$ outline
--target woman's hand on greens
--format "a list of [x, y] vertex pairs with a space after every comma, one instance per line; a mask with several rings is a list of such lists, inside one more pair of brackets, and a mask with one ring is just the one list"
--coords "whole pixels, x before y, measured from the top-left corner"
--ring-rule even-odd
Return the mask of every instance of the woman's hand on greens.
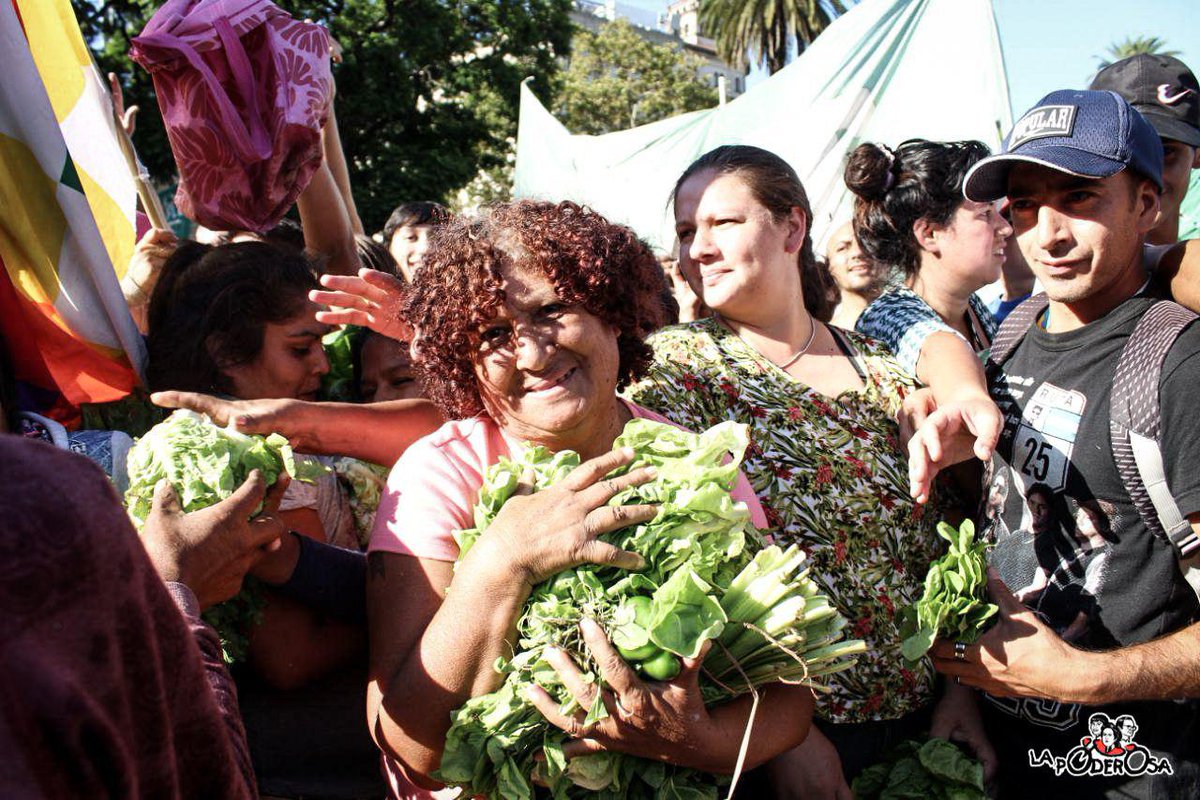
[[356, 275], [343, 275], [325, 274], [320, 277], [321, 285], [330, 291], [313, 290], [309, 294], [309, 299], [316, 303], [330, 306], [330, 310], [317, 312], [316, 319], [320, 322], [330, 324], [350, 324], [362, 326], [399, 341], [410, 342], [413, 337], [412, 328], [403, 320], [402, 311], [405, 295], [405, 285], [400, 279], [386, 273], [362, 267]]
[[605, 478], [609, 473], [630, 463], [635, 456], [631, 448], [621, 448], [584, 462], [558, 483], [533, 494], [534, 475], [531, 468], [522, 476], [517, 489], [472, 549], [468, 559], [478, 550], [484, 554], [476, 557], [507, 565], [529, 588], [565, 570], [587, 562], [637, 571], [645, 566], [641, 555], [618, 548], [598, 537], [625, 527], [654, 519], [658, 511], [657, 505], [605, 505], [622, 490], [651, 481], [655, 475], [653, 468], [640, 468], [614, 478]]
[[779, 800], [853, 800], [853, 795], [845, 778], [839, 754], [830, 740], [814, 725], [803, 743], [769, 761], [767, 768], [775, 798]]
[[545, 656], [581, 708], [575, 714], [563, 715], [558, 702], [539, 686], [530, 687], [526, 696], [550, 723], [567, 732], [573, 739], [562, 748], [567, 758], [598, 752], [615, 751], [701, 770], [728, 772], [733, 765], [714, 763], [711, 753], [725, 750], [711, 745], [716, 734], [699, 688], [700, 666], [707, 652], [708, 646], [694, 659], [682, 659], [682, 668], [676, 678], [668, 682], [644, 682], [610, 643], [601, 627], [593, 620], [586, 617], [580, 627], [585, 642], [609, 688], [603, 690], [602, 700], [608, 711], [608, 716], [591, 724], [585, 724], [587, 710], [595, 701], [596, 683], [585, 679], [583, 671], [562, 650], [547, 650]]

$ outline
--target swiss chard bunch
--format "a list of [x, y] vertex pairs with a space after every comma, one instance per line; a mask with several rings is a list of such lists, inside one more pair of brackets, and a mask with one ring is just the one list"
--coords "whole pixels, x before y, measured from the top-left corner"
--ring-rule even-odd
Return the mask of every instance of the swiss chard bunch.
[[[139, 532], [150, 513], [155, 485], [164, 478], [172, 484], [186, 513], [211, 506], [229, 497], [246, 479], [252, 470], [259, 469], [268, 485], [285, 472], [294, 479], [311, 482], [325, 475], [326, 469], [317, 462], [296, 458], [286, 438], [276, 433], [266, 437], [245, 434], [215, 425], [206, 416], [180, 409], [151, 429], [130, 450], [127, 460], [129, 483], [124, 499], [126, 509]], [[261, 618], [262, 598], [256, 585], [249, 581], [243, 591], [233, 598], [206, 611], [204, 617], [220, 634], [226, 660], [232, 662], [244, 658], [246, 645], [245, 628]]]
[[997, 606], [987, 601], [986, 586], [987, 577], [986, 544], [976, 540], [973, 522], [968, 519], [962, 522], [958, 530], [943, 521], [937, 525], [938, 534], [949, 542], [949, 552], [932, 564], [926, 577], [923, 595], [916, 604], [903, 610], [901, 623], [902, 655], [910, 662], [919, 661], [931, 647], [935, 639], [942, 636], [966, 643], [974, 642], [987, 627], [985, 623], [997, 612]]
[[884, 761], [865, 769], [853, 782], [852, 791], [857, 800], [898, 800], [902, 798], [929, 798], [933, 800], [985, 800], [987, 795], [984, 785], [982, 765], [964, 753], [957, 745], [941, 738], [932, 738], [925, 742], [906, 741], [897, 746]]
[[[615, 646], [647, 680], [668, 680], [679, 672], [681, 657], [696, 657], [708, 640], [716, 640], [702, 665], [701, 688], [706, 704], [721, 703], [769, 682], [786, 681], [821, 688], [820, 677], [849, 667], [862, 642], [840, 642], [845, 622], [809, 578], [804, 555], [796, 548], [767, 547], [749, 521], [748, 509], [729, 497], [748, 438], [746, 427], [729, 421], [698, 435], [645, 419], [634, 419], [613, 445], [633, 447], [637, 458], [627, 469], [654, 465], [658, 474], [653, 482], [621, 492], [610, 504], [660, 503], [655, 519], [608, 535], [614, 545], [641, 553], [648, 566], [637, 574], [591, 564], [566, 570], [534, 588], [519, 620], [517, 653], [496, 665], [506, 678], [498, 691], [472, 699], [454, 713], [438, 777], [475, 795], [516, 800], [534, 798], [531, 775], [536, 772], [556, 798], [716, 798], [717, 777], [613, 752], [566, 760], [561, 753], [566, 734], [550, 726], [523, 694], [528, 685], [538, 683], [561, 702], [564, 714], [584, 710], [589, 723], [608, 716], [599, 692], [591, 707], [581, 710], [542, 654], [551, 646], [569, 652], [592, 682], [604, 682], [582, 641], [578, 624], [587, 615], [604, 626]], [[489, 469], [475, 512], [476, 527], [458, 534], [461, 559], [514, 493], [523, 470], [532, 466], [537, 491], [561, 479], [580, 461], [576, 453], [530, 448], [514, 460], [503, 460]]]

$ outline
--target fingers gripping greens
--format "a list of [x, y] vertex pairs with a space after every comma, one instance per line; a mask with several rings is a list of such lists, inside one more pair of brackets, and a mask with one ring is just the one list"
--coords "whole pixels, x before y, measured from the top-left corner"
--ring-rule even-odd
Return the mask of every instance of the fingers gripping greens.
[[[164, 479], [172, 484], [186, 513], [211, 506], [229, 497], [247, 478], [254, 469], [259, 469], [269, 486], [284, 472], [296, 480], [313, 481], [327, 472], [319, 463], [296, 458], [286, 439], [278, 434], [262, 437], [215, 426], [206, 416], [180, 409], [146, 433], [130, 450], [127, 461], [129, 485], [124, 498], [127, 511], [139, 531], [150, 514], [155, 486]], [[246, 641], [243, 632], [246, 624], [257, 620], [261, 612], [261, 600], [256, 589], [246, 588], [238, 596], [207, 611], [204, 616], [220, 633], [227, 661], [244, 659]]]
[[957, 531], [945, 522], [938, 523], [937, 532], [951, 544], [948, 553], [933, 563], [926, 577], [923, 596], [916, 604], [902, 611], [902, 653], [911, 663], [919, 660], [930, 648], [937, 637], [942, 636], [966, 643], [975, 642], [986, 627], [985, 623], [997, 612], [997, 606], [986, 601], [986, 583], [987, 579], [986, 544], [974, 540], [975, 529], [972, 520], [964, 520]]
[[[577, 625], [585, 615], [597, 620], [645, 680], [671, 680], [680, 670], [680, 658], [698, 656], [707, 640], [717, 640], [704, 662], [700, 683], [706, 704], [721, 703], [768, 682], [787, 680], [820, 688], [819, 677], [849, 667], [862, 642], [838, 642], [845, 623], [808, 577], [804, 556], [795, 548], [766, 547], [750, 522], [747, 508], [729, 497], [748, 438], [746, 427], [730, 421], [697, 435], [652, 420], [632, 420], [613, 446], [631, 446], [638, 456], [628, 469], [654, 465], [658, 474], [654, 482], [620, 492], [611, 504], [661, 503], [660, 513], [651, 521], [613, 533], [607, 539], [646, 558], [646, 570], [635, 574], [589, 564], [567, 570], [534, 588], [518, 624], [519, 639], [515, 656], [496, 665], [507, 679], [497, 692], [472, 699], [455, 713], [439, 772], [440, 779], [486, 797], [527, 800], [535, 795], [530, 777], [535, 771], [556, 798], [715, 798], [717, 777], [612, 752], [566, 761], [561, 749], [566, 735], [548, 725], [524, 695], [524, 688], [536, 682], [558, 699], [567, 714], [581, 710], [542, 656], [548, 645], [567, 651], [586, 672], [586, 680], [604, 684], [596, 664], [589, 658]], [[532, 467], [537, 491], [563, 478], [580, 461], [576, 453], [530, 448], [514, 461], [503, 460], [489, 469], [475, 512], [475, 527], [457, 535], [463, 557], [514, 492], [523, 471]], [[589, 724], [609, 715], [599, 692], [586, 717]], [[546, 759], [535, 767], [534, 756], [541, 751]]]

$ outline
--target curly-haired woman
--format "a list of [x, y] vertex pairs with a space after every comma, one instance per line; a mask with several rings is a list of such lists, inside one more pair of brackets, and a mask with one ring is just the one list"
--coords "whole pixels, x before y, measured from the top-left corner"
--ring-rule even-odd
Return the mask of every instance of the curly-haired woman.
[[[652, 355], [643, 338], [662, 323], [661, 272], [652, 254], [631, 231], [577, 205], [523, 201], [496, 207], [480, 220], [458, 220], [438, 233], [411, 289], [406, 314], [418, 333], [415, 351], [427, 394], [452, 421], [408, 449], [393, 469], [372, 537], [367, 591], [372, 663], [368, 714], [377, 742], [384, 749], [398, 796], [419, 796], [438, 767], [452, 711], [472, 697], [495, 690], [503, 678], [492, 669], [496, 658], [510, 653], [516, 619], [533, 585], [565, 568], [589, 562], [635, 567], [639, 558], [598, 540], [598, 535], [654, 516], [654, 506], [606, 507], [605, 502], [622, 487], [651, 478], [645, 469], [608, 482], [601, 478], [633, 455], [611, 449], [615, 438], [631, 417], [662, 418], [616, 396], [617, 389], [642, 375]], [[711, 771], [732, 771], [749, 708], [739, 700], [709, 711], [698, 697], [694, 661], [671, 683], [642, 683], [616, 655], [597, 629], [584, 633], [622, 707], [639, 712], [613, 716], [589, 728], [581, 747], [601, 746]], [[555, 487], [510, 502], [455, 570], [455, 531], [472, 527], [472, 511], [486, 468], [524, 443], [577, 451], [587, 461]], [[747, 758], [756, 764], [793, 745], [804, 735], [812, 701], [805, 689], [780, 685], [769, 688]], [[533, 700], [552, 722], [569, 729], [580, 722], [563, 718], [547, 695]], [[735, 492], [762, 524], [761, 510], [743, 476]], [[565, 661], [555, 666], [568, 677], [574, 666]]]

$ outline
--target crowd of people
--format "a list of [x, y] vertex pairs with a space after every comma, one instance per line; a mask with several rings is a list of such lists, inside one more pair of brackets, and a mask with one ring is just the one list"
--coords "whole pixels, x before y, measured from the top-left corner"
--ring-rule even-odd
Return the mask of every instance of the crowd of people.
[[[995, 155], [981, 142], [867, 142], [847, 154], [844, 180], [855, 197], [854, 216], [834, 226], [818, 259], [812, 207], [798, 173], [775, 153], [740, 143], [703, 153], [677, 179], [671, 197], [678, 251], [656, 254], [635, 232], [573, 202], [516, 200], [457, 217], [433, 201], [400, 204], [377, 238], [364, 235], [335, 135], [324, 141], [325, 162], [298, 200], [299, 221], [268, 232], [210, 231], [190, 242], [153, 230], [139, 244], [130, 307], [148, 342], [147, 387], [159, 409], [188, 408], [247, 433], [283, 433], [298, 451], [331, 463], [348, 458], [388, 468], [377, 513], [365, 531], [335, 470], [317, 483], [265, 483], [257, 472], [221, 504], [185, 515], [171, 486], [160, 485], [140, 542], [120, 507], [121, 466], [107, 437], [100, 467], [55, 449], [52, 424], [5, 403], [5, 424], [25, 437], [1, 436], [0, 659], [8, 675], [0, 719], [0, 795], [18, 797], [454, 797], [436, 778], [453, 710], [501, 685], [494, 664], [513, 649], [515, 624], [534, 585], [588, 562], [637, 571], [642, 558], [606, 542], [605, 534], [655, 517], [657, 505], [607, 505], [618, 492], [654, 479], [649, 467], [607, 478], [633, 458], [613, 442], [632, 418], [653, 419], [697, 432], [729, 419], [748, 425], [752, 440], [733, 494], [770, 541], [803, 547], [815, 579], [867, 648], [853, 669], [830, 677], [826, 695], [784, 683], [714, 708], [704, 706], [693, 658], [668, 682], [637, 675], [593, 623], [581, 633], [606, 678], [610, 716], [596, 723], [566, 712], [543, 691], [528, 698], [548, 722], [573, 736], [566, 757], [608, 749], [724, 774], [746, 759], [739, 798], [850, 798], [852, 780], [903, 741], [930, 735], [958, 742], [979, 762], [996, 797], [1200, 797], [1200, 605], [1188, 574], [1200, 534], [1200, 432], [1190, 407], [1200, 365], [1200, 245], [1176, 240], [1189, 171], [1200, 166], [1200, 85], [1179, 60], [1140, 55], [1103, 69], [1091, 89], [1054, 91], [1020, 117]], [[929, 567], [945, 550], [936, 523], [973, 519], [990, 545], [989, 591], [1000, 613], [978, 643], [941, 640], [916, 664], [902, 658], [900, 612], [921, 597]], [[524, 485], [460, 562], [455, 533], [471, 527], [487, 467], [531, 445], [577, 452], [584, 462], [560, 483], [534, 494]], [[267, 598], [242, 662], [230, 669], [200, 612], [236, 595], [249, 575]], [[561, 651], [551, 664], [585, 710], [598, 690]], [[1153, 418], [1150, 439], [1117, 418], [1119, 406]], [[999, 281], [1002, 290], [990, 308], [977, 292]], [[111, 436], [145, 433], [131, 423]]]

